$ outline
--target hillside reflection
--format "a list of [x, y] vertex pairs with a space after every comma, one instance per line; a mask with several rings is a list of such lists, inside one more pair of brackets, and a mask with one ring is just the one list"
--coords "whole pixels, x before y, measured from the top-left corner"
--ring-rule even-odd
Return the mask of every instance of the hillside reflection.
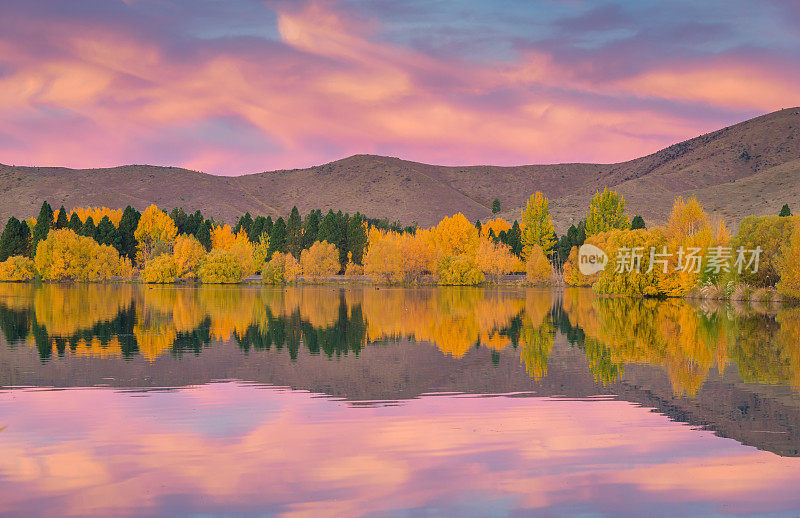
[[604, 384], [618, 382], [628, 364], [651, 364], [666, 371], [674, 394], [694, 397], [711, 372], [734, 366], [744, 382], [787, 385], [800, 389], [800, 308], [787, 308], [768, 311], [721, 304], [692, 304], [678, 299], [666, 301], [595, 297], [589, 290], [569, 290], [557, 295], [541, 290], [461, 288], [412, 289], [340, 288], [184, 287], [151, 287], [136, 285], [46, 285], [0, 284], [0, 328], [9, 347], [34, 347], [42, 361], [71, 357], [142, 359], [153, 361], [165, 355], [199, 354], [216, 343], [233, 340], [246, 355], [279, 349], [295, 361], [301, 351], [330, 358], [359, 354], [364, 348], [405, 340], [430, 343], [450, 358], [462, 359], [474, 348], [488, 348], [492, 362], [512, 350], [531, 379], [545, 378], [555, 338], [559, 333], [583, 354], [595, 380]]

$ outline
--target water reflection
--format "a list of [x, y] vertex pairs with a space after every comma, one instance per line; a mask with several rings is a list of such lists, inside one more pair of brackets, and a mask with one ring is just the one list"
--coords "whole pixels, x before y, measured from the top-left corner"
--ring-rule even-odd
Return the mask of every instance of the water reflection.
[[179, 288], [130, 285], [83, 285], [79, 286], [0, 284], [0, 328], [9, 346], [34, 346], [43, 362], [55, 357], [131, 358], [138, 356], [150, 361], [165, 355], [198, 354], [215, 343], [233, 339], [245, 353], [284, 349], [294, 361], [301, 350], [331, 358], [359, 354], [362, 348], [403, 339], [434, 344], [443, 354], [460, 360], [473, 348], [489, 348], [493, 363], [499, 362], [499, 352], [514, 349], [531, 379], [546, 377], [555, 335], [559, 333], [584, 354], [594, 379], [605, 384], [619, 381], [628, 363], [660, 366], [668, 375], [675, 394], [693, 397], [713, 370], [720, 372], [733, 363], [744, 382], [784, 384], [800, 389], [800, 308], [781, 308], [771, 312], [717, 303], [694, 304], [681, 300], [598, 298], [587, 290], [571, 289], [555, 296], [550, 291], [464, 288], [413, 289], [343, 288], [248, 288], [209, 286]]

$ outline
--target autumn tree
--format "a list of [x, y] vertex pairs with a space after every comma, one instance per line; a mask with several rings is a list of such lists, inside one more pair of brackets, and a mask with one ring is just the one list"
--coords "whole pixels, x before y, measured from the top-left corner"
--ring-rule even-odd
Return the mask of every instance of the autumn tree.
[[618, 194], [616, 191], [605, 188], [603, 192], [596, 192], [591, 201], [589, 209], [586, 218], [586, 235], [591, 236], [601, 232], [616, 229], [623, 230], [627, 230], [631, 228], [631, 223], [625, 212], [625, 204], [624, 197]]
[[0, 239], [0, 261], [6, 261], [10, 256], [21, 255], [34, 255], [29, 253], [30, 230], [27, 224], [16, 219], [18, 218], [11, 216], [6, 224]]
[[548, 284], [550, 280], [552, 272], [552, 267], [543, 250], [539, 245], [534, 245], [530, 250], [525, 262], [526, 278], [529, 283], [535, 286], [542, 286]]
[[734, 272], [734, 276], [737, 281], [760, 287], [774, 286], [780, 279], [781, 268], [780, 264], [783, 246], [790, 241], [794, 227], [794, 218], [773, 216], [747, 217], [740, 222], [737, 235], [731, 240], [731, 247], [734, 252], [740, 248], [751, 251], [761, 248], [758, 270], [743, 268], [742, 273]]
[[47, 201], [44, 201], [41, 207], [34, 227], [31, 233], [31, 248], [30, 253], [35, 254], [38, 243], [46, 238], [53, 222], [53, 212], [51, 207]]
[[171, 252], [171, 247], [177, 234], [177, 228], [173, 220], [164, 212], [159, 209], [154, 205], [150, 205], [142, 214], [139, 220], [134, 236], [138, 244], [138, 252], [137, 257], [143, 265], [154, 253], [167, 252]]
[[204, 257], [204, 258], [197, 270], [197, 275], [201, 282], [205, 283], [220, 284], [239, 283], [242, 278], [242, 268], [239, 260], [230, 250], [214, 249]]
[[178, 235], [175, 240], [173, 251], [173, 256], [176, 269], [175, 275], [180, 278], [186, 278], [190, 279], [196, 277], [197, 269], [201, 263], [206, 254], [206, 249], [194, 236], [188, 235]]
[[501, 276], [505, 275], [519, 268], [520, 262], [518, 258], [512, 253], [508, 245], [493, 242], [488, 239], [482, 239], [478, 248], [476, 255], [476, 263], [479, 268], [495, 282], [499, 281]]
[[793, 217], [793, 229], [790, 239], [784, 244], [780, 266], [781, 279], [777, 286], [779, 292], [788, 297], [796, 299], [800, 299], [800, 217]]
[[80, 236], [68, 229], [61, 229], [50, 232], [47, 238], [39, 243], [35, 256], [36, 269], [44, 280], [65, 281], [98, 281], [118, 277], [129, 278], [132, 273], [130, 261], [120, 256], [116, 249], [107, 245], [100, 245], [92, 238]]
[[289, 253], [275, 252], [272, 256], [268, 263], [265, 264], [262, 269], [262, 280], [267, 284], [281, 284], [289, 282], [294, 282], [301, 271], [300, 263]]
[[0, 261], [0, 282], [21, 282], [33, 280], [36, 274], [34, 261], [27, 256], [19, 255], [13, 255], [4, 260]]
[[322, 278], [331, 276], [337, 273], [340, 269], [339, 256], [339, 252], [335, 245], [324, 241], [322, 242], [316, 242], [308, 249], [303, 251], [300, 258], [300, 263], [302, 270], [304, 276], [316, 281]]
[[530, 197], [525, 208], [522, 212], [522, 225], [523, 227], [521, 239], [523, 254], [526, 258], [535, 245], [539, 245], [546, 254], [551, 251], [555, 244], [553, 223], [549, 211], [549, 201], [542, 193], [538, 191]]

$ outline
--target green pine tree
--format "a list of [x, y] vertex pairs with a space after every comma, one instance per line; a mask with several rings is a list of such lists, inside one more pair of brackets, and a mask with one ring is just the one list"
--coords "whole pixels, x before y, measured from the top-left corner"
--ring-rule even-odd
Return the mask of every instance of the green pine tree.
[[[118, 231], [120, 243], [120, 254], [132, 261], [135, 261], [137, 242], [134, 235], [136, 229], [141, 215], [136, 209], [128, 205], [125, 209], [117, 229]], [[72, 222], [70, 222], [70, 227], [72, 226]]]
[[280, 217], [273, 226], [270, 235], [270, 241], [268, 253], [270, 257], [275, 252], [286, 252], [286, 226], [282, 217]]
[[101, 220], [97, 227], [96, 234], [96, 240], [101, 244], [112, 246], [119, 252], [122, 253], [122, 241], [121, 236], [118, 230], [111, 221], [108, 216], [104, 216]]
[[303, 240], [302, 245], [303, 249], [307, 249], [317, 240], [321, 215], [321, 211], [317, 209], [318, 210], [312, 210], [306, 217], [303, 224]]
[[10, 257], [16, 255], [29, 255], [29, 248], [30, 230], [28, 226], [25, 222], [21, 222], [16, 218], [12, 216], [6, 224], [0, 239], [0, 262], [4, 261]]
[[63, 229], [68, 227], [69, 221], [63, 204], [60, 208], [53, 228], [56, 229]]
[[195, 235], [197, 239], [204, 247], [206, 251], [210, 251], [212, 247], [211, 232], [212, 224], [210, 220], [205, 220], [199, 224], [198, 229]]
[[250, 231], [248, 235], [251, 241], [251, 242], [257, 243], [265, 231], [264, 226], [265, 228], [266, 218], [262, 216], [257, 216], [253, 221]]
[[492, 203], [491, 210], [493, 214], [498, 214], [501, 210], [501, 203], [499, 199], [495, 198]]
[[93, 238], [93, 239], [97, 239], [97, 228], [95, 225], [92, 217], [88, 216], [84, 222], [79, 233], [80, 235]]
[[81, 228], [83, 224], [79, 217], [76, 213], [72, 213], [72, 214], [68, 223], [67, 228], [71, 230], [76, 233], [79, 233]]
[[352, 254], [351, 260], [355, 263], [362, 264], [364, 252], [368, 241], [367, 228], [363, 217], [358, 211], [354, 216], [349, 219], [347, 230], [347, 251]]
[[787, 217], [792, 216], [792, 213], [790, 208], [788, 204], [784, 204], [779, 214], [780, 217]]
[[638, 215], [633, 218], [633, 219], [631, 223], [631, 230], [644, 229], [646, 228], [646, 226], [642, 216]]
[[46, 238], [53, 223], [53, 212], [51, 207], [47, 201], [44, 201], [41, 208], [31, 235], [31, 243], [30, 254], [31, 256], [35, 255], [36, 250], [38, 243]]
[[286, 248], [288, 253], [292, 254], [295, 258], [299, 258], [303, 243], [302, 228], [302, 219], [296, 206], [294, 206], [291, 211], [286, 226]]

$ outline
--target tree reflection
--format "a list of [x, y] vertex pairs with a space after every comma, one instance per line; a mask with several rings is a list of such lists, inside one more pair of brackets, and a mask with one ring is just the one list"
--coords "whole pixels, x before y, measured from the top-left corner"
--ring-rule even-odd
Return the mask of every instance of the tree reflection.
[[564, 345], [582, 350], [595, 381], [607, 384], [624, 379], [626, 364], [649, 364], [664, 368], [676, 394], [694, 397], [713, 369], [721, 371], [733, 363], [745, 382], [787, 384], [800, 389], [800, 309], [751, 308], [715, 302], [692, 303], [676, 299], [664, 300], [596, 297], [590, 290], [568, 289], [558, 295], [542, 290], [465, 288], [403, 289], [301, 287], [297, 288], [204, 286], [188, 287], [124, 285], [54, 285], [0, 284], [0, 330], [9, 347], [34, 347], [43, 361], [65, 356], [156, 360], [165, 355], [199, 354], [216, 342], [233, 340], [245, 354], [285, 350], [293, 361], [303, 352], [330, 358], [361, 354], [365, 347], [405, 340], [432, 344], [444, 354], [459, 360], [476, 348], [488, 349], [488, 360], [497, 365], [508, 355], [516, 355], [529, 376], [535, 379], [545, 378], [558, 335]]

